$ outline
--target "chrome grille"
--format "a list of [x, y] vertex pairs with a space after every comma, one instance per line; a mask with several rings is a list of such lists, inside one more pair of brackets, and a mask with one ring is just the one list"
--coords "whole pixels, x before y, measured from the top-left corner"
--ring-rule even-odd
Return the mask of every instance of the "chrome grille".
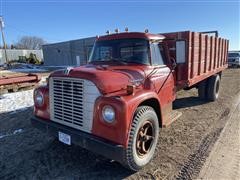
[[93, 112], [94, 104], [96, 99], [100, 94], [98, 90], [95, 85], [91, 82], [87, 80], [74, 78], [65, 78], [55, 77], [50, 79], [49, 83], [50, 91], [50, 112], [51, 120], [55, 121], [62, 124], [78, 129], [89, 132], [91, 131], [93, 118]]

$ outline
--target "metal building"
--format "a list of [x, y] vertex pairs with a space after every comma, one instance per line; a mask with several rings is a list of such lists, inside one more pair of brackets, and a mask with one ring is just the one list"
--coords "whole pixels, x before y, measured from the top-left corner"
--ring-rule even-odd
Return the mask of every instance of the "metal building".
[[51, 66], [77, 66], [81, 65], [86, 64], [95, 41], [96, 37], [89, 37], [91, 38], [87, 38], [81, 39], [68, 41], [64, 42], [49, 44], [43, 45], [43, 49], [44, 65]]

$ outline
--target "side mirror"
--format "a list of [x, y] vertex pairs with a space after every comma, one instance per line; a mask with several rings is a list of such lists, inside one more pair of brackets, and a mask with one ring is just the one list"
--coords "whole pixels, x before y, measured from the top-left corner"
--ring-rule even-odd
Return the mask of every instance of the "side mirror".
[[186, 61], [186, 41], [184, 40], [177, 40], [176, 43], [176, 61], [177, 65], [179, 63], [185, 63]]

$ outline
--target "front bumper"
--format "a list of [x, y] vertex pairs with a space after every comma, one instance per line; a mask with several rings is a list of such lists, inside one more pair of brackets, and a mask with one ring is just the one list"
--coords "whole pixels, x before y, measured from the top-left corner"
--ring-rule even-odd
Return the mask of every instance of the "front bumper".
[[33, 126], [49, 134], [58, 138], [58, 132], [60, 131], [71, 136], [71, 142], [97, 154], [99, 154], [107, 158], [115, 160], [119, 162], [123, 162], [124, 152], [124, 148], [122, 145], [114, 144], [111, 142], [88, 133], [83, 132], [60, 124], [52, 121], [46, 120], [42, 120], [42, 119], [35, 116], [31, 117], [31, 122]]

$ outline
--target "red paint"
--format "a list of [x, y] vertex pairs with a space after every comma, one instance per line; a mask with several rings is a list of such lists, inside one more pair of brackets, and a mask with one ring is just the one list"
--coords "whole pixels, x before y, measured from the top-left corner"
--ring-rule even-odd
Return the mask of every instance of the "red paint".
[[[165, 36], [142, 33], [123, 33], [115, 34], [99, 37], [97, 41], [118, 39], [125, 38], [144, 38], [150, 41], [158, 39], [162, 42], [165, 48], [166, 66], [157, 66], [133, 64], [123, 65], [117, 65], [109, 62], [108, 66], [95, 65], [91, 64], [75, 68], [67, 75], [64, 75], [63, 71], [57, 71], [52, 73], [50, 77], [60, 77], [79, 78], [86, 79], [93, 82], [98, 88], [102, 95], [95, 101], [93, 120], [92, 133], [97, 136], [104, 138], [121, 145], [127, 146], [128, 140], [128, 136], [135, 110], [140, 104], [146, 100], [153, 99], [159, 104], [160, 118], [161, 125], [168, 124], [169, 120], [169, 113], [171, 109], [171, 103], [176, 99], [176, 91], [185, 87], [190, 87], [212, 75], [220, 72], [226, 68], [226, 59], [228, 44], [227, 40], [217, 38], [209, 38], [208, 36], [186, 31], [187, 32], [170, 33], [162, 34]], [[175, 47], [176, 39], [182, 39], [186, 40], [186, 63], [178, 65], [175, 70], [171, 69], [173, 65], [169, 58], [175, 58]], [[35, 114], [45, 119], [49, 119], [48, 87], [41, 87], [37, 89], [45, 94], [45, 104], [41, 107], [35, 106]], [[116, 113], [116, 121], [110, 125], [102, 120], [102, 109], [104, 105], [111, 105], [114, 109]], [[134, 93], [129, 95], [126, 91], [127, 85], [132, 85], [132, 81], [142, 79], [141, 84], [135, 87]], [[214, 39], [218, 46], [211, 46], [211, 39]], [[149, 77], [148, 76], [153, 70], [157, 70], [155, 74]], [[200, 50], [196, 48], [201, 46]]]
[[10, 77], [12, 76], [8, 77], [4, 77], [0, 78], [0, 86], [3, 85], [15, 84], [29, 82], [37, 82], [41, 79], [40, 78], [38, 75], [34, 74], [30, 74], [26, 75], [16, 76]]
[[[41, 86], [36, 89], [35, 89], [33, 97], [34, 99], [34, 113], [35, 115], [44, 119], [48, 120], [50, 119], [49, 104], [49, 90], [47, 86]], [[42, 106], [38, 106], [35, 102], [35, 91], [41, 91], [44, 96], [44, 102]]]

